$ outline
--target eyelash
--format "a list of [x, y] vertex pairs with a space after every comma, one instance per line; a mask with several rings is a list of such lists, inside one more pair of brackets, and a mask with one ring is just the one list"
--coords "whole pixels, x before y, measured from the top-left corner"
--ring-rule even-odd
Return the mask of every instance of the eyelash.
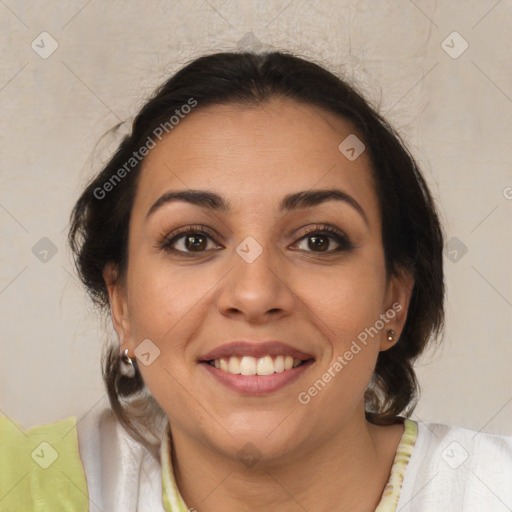
[[[216, 243], [215, 239], [216, 235], [207, 227], [199, 225], [190, 225], [179, 229], [170, 236], [165, 236], [158, 244], [159, 248], [167, 252], [174, 253], [188, 257], [208, 252], [207, 250], [195, 252], [193, 251], [184, 251], [172, 248], [172, 245], [186, 235], [194, 234], [199, 235], [204, 235], [211, 239]], [[301, 234], [296, 243], [301, 241], [312, 235], [326, 235], [331, 239], [338, 243], [339, 247], [333, 250], [325, 251], [304, 251], [314, 253], [330, 255], [343, 251], [349, 251], [355, 247], [346, 235], [337, 229], [327, 224], [318, 224], [311, 229]]]

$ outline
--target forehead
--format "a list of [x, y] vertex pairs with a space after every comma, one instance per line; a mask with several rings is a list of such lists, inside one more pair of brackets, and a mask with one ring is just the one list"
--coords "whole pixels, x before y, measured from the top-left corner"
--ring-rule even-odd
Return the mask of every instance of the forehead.
[[313, 106], [289, 100], [274, 99], [256, 106], [236, 104], [218, 105], [200, 108], [200, 104], [151, 150], [143, 162], [135, 206], [148, 208], [164, 192], [170, 189], [209, 189], [225, 197], [236, 207], [254, 207], [274, 202], [279, 204], [283, 196], [293, 191], [336, 187], [366, 203], [376, 203], [370, 164], [366, 152], [351, 162], [338, 147], [348, 137], [357, 136], [353, 125], [341, 117]]

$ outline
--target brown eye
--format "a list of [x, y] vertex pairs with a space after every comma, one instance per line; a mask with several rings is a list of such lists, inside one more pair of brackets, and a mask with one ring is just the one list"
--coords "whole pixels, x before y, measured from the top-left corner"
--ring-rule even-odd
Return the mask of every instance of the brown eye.
[[181, 237], [184, 238], [184, 246], [187, 251], [197, 251], [204, 250], [207, 245], [207, 237], [201, 234], [192, 234]]
[[[208, 251], [208, 241], [214, 242], [213, 236], [206, 231], [204, 227], [200, 229], [189, 226], [183, 229], [178, 233], [164, 238], [160, 245], [161, 249], [166, 251], [185, 254], [202, 253]], [[218, 247], [217, 245], [213, 244], [214, 248]]]
[[[307, 252], [330, 253], [339, 252], [345, 250], [349, 250], [353, 248], [352, 244], [346, 235], [334, 228], [329, 226], [324, 226], [319, 229], [319, 227], [308, 232], [299, 239], [299, 242], [307, 240], [307, 249], [299, 249]], [[339, 245], [338, 247], [333, 249], [328, 249], [332, 241]]]
[[308, 238], [310, 242], [308, 245], [311, 248], [320, 249], [318, 250], [325, 251], [329, 247], [330, 239], [333, 238], [325, 235], [313, 235], [306, 238]]

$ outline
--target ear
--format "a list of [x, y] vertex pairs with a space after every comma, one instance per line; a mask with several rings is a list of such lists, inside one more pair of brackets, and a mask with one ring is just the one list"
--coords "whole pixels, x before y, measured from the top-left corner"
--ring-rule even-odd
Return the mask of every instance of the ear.
[[116, 265], [112, 263], [108, 263], [103, 270], [103, 277], [107, 287], [109, 296], [111, 313], [114, 328], [118, 336], [119, 342], [121, 347], [132, 349], [131, 342], [131, 330], [128, 311], [128, 307], [124, 284], [118, 278], [118, 270]]
[[[382, 331], [380, 350], [384, 351], [389, 349], [397, 343], [403, 330], [407, 317], [411, 297], [414, 285], [414, 279], [411, 272], [401, 269], [396, 274], [390, 277], [387, 287], [384, 304], [384, 314], [388, 320], [385, 327]], [[392, 329], [394, 333], [392, 341], [388, 340], [388, 336], [387, 329]]]

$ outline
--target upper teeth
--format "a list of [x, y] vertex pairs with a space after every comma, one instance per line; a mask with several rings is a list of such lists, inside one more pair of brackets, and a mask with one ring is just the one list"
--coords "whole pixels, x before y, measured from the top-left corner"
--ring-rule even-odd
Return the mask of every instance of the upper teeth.
[[296, 367], [302, 363], [302, 360], [287, 356], [279, 355], [274, 359], [269, 355], [260, 358], [256, 358], [249, 356], [244, 356], [240, 358], [237, 356], [233, 356], [226, 358], [222, 358], [212, 361], [215, 367], [232, 374], [251, 375], [272, 375], [274, 372], [279, 373]]

